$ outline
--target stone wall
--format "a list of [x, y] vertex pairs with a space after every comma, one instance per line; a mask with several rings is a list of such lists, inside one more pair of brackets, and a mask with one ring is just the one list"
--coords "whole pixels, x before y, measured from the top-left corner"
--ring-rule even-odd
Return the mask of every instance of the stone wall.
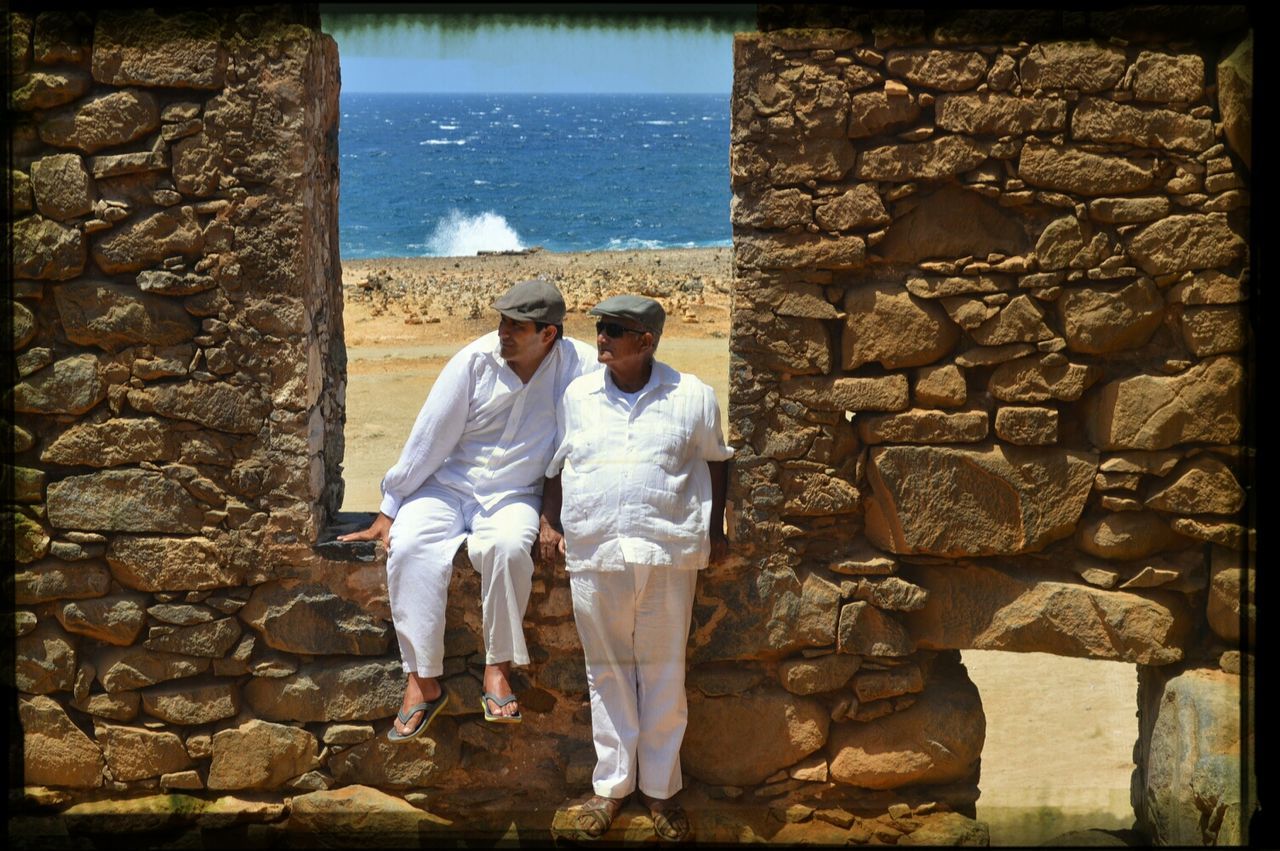
[[[1116, 41], [1065, 31], [1062, 15], [1017, 17], [1037, 32], [973, 32], [880, 13], [796, 30], [779, 10], [762, 6], [763, 32], [737, 39], [731, 152], [736, 279], [730, 438], [739, 452], [732, 508], [738, 557], [701, 577], [690, 646], [690, 723], [682, 761], [703, 840], [982, 841], [972, 821], [985, 723], [980, 698], [958, 657], [963, 648], [1033, 650], [1135, 662], [1143, 672], [1139, 752], [1172, 755], [1197, 707], [1221, 706], [1250, 662], [1240, 627], [1252, 629], [1252, 531], [1239, 515], [1252, 481], [1246, 428], [1250, 40], [1228, 12], [1213, 33]], [[10, 13], [14, 242], [11, 500], [6, 509], [15, 544], [16, 668], [26, 804], [47, 807], [70, 832], [185, 825], [208, 830], [344, 830], [544, 831], [553, 805], [586, 789], [593, 760], [581, 657], [564, 572], [540, 564], [526, 625], [534, 661], [516, 683], [527, 721], [513, 732], [480, 721], [478, 577], [460, 556], [451, 589], [444, 684], [453, 700], [427, 734], [395, 747], [384, 740], [403, 688], [379, 551], [331, 541], [366, 518], [340, 517], [344, 368], [337, 244], [338, 55], [309, 7], [201, 12]], [[1151, 833], [1181, 842], [1200, 816], [1169, 804], [1187, 773], [1205, 779], [1208, 839], [1251, 805], [1217, 783], [1241, 743], [1213, 724], [1215, 761], [1142, 758], [1134, 798]]]
[[[1186, 689], [1181, 704], [1202, 706], [1216, 737], [1214, 785], [1235, 771], [1238, 788], [1193, 800], [1175, 778], [1140, 759], [1133, 792], [1142, 825], [1161, 841], [1201, 842], [1242, 832], [1240, 715], [1212, 710], [1241, 703], [1241, 622], [1252, 628], [1252, 529], [1243, 515], [1253, 474], [1245, 439], [1249, 333], [1249, 116], [1252, 40], [1240, 9], [1227, 9], [1210, 24], [1166, 13], [863, 13], [844, 7], [762, 7], [763, 32], [736, 38], [731, 159], [736, 276], [730, 415], [737, 462], [737, 539], [750, 565], [702, 587], [723, 616], [693, 653], [701, 658], [768, 659], [777, 666], [758, 686], [822, 717], [823, 733], [769, 766], [794, 776], [801, 764], [859, 790], [942, 784], [939, 800], [976, 795], [983, 728], [980, 698], [952, 655], [965, 648], [1044, 652], [1136, 663], [1144, 673], [1139, 753], [1166, 752], [1195, 728], [1190, 710], [1155, 713], [1175, 662], [1214, 685]], [[714, 721], [724, 741], [771, 743], [725, 710]], [[747, 745], [737, 750], [744, 763], [768, 764]], [[1202, 835], [1168, 825], [1207, 824]]]

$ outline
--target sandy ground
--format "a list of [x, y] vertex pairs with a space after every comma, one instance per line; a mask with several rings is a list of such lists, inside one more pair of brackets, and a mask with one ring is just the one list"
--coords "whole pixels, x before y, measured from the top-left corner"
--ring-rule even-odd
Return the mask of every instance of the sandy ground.
[[[379, 478], [395, 461], [430, 386], [448, 358], [464, 344], [496, 327], [497, 315], [488, 306], [510, 283], [538, 275], [558, 282], [571, 311], [565, 322], [567, 335], [594, 342], [593, 319], [582, 312], [602, 298], [618, 292], [641, 292], [663, 300], [670, 314], [658, 356], [680, 370], [695, 373], [715, 389], [723, 413], [728, 405], [729, 249], [694, 250], [452, 258], [392, 259], [344, 262], [344, 325], [349, 359], [347, 408], [344, 511], [376, 511]], [[990, 824], [992, 845], [1036, 845], [1073, 829], [1126, 829], [1134, 824], [1129, 795], [1133, 745], [1137, 735], [1135, 666], [1032, 654], [966, 650], [962, 657], [983, 698], [988, 731], [983, 752], [978, 817]]]

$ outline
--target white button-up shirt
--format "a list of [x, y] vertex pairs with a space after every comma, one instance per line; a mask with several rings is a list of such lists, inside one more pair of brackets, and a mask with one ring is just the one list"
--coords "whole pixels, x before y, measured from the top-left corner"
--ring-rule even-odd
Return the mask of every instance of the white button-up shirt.
[[627, 563], [702, 568], [708, 563], [712, 486], [708, 462], [727, 461], [734, 452], [724, 442], [714, 390], [695, 377], [655, 361], [649, 381], [631, 401], [617, 389], [607, 369], [586, 375], [571, 384], [561, 400], [556, 452], [547, 468], [547, 477], [562, 476], [563, 498], [561, 520], [564, 531], [567, 571], [621, 571]]
[[556, 435], [556, 404], [569, 384], [584, 373], [601, 370], [594, 347], [570, 338], [558, 340], [526, 384], [502, 359], [496, 330], [463, 347], [443, 368], [421, 409], [399, 459], [382, 480], [381, 512], [394, 519], [402, 502], [433, 477], [436, 483], [470, 493], [486, 510], [513, 494], [541, 494], [543, 472], [554, 450]]

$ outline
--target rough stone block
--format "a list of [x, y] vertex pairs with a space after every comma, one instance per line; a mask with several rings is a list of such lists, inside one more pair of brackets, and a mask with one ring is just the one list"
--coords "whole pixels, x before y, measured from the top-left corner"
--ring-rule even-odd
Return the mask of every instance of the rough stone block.
[[318, 766], [316, 739], [304, 729], [253, 719], [233, 729], [221, 730], [213, 735], [213, 755], [207, 785], [210, 790], [256, 789], [274, 789], [286, 781]]
[[1241, 768], [1254, 766], [1252, 738], [1241, 741], [1241, 705], [1253, 701], [1242, 678], [1213, 669], [1204, 668], [1169, 674], [1161, 670], [1140, 670], [1139, 685], [1140, 737], [1136, 748], [1138, 769], [1132, 795], [1139, 824], [1157, 845], [1240, 845], [1248, 842], [1250, 821], [1255, 805], [1250, 791], [1257, 788], [1253, 770], [1243, 776]]
[[109, 769], [116, 780], [125, 782], [157, 777], [163, 774], [184, 770], [193, 764], [179, 736], [172, 732], [151, 730], [113, 725], [95, 721], [95, 737], [103, 749]]
[[1174, 376], [1138, 375], [1108, 383], [1093, 394], [1086, 424], [1093, 444], [1102, 449], [1164, 449], [1183, 443], [1234, 444], [1240, 439], [1244, 371], [1238, 361], [1224, 356], [1201, 362]]
[[65, 333], [71, 341], [86, 345], [94, 345], [111, 353], [126, 347], [145, 344], [163, 346], [187, 341], [197, 333], [198, 329], [193, 318], [177, 303], [169, 299], [138, 294], [136, 286], [90, 281], [68, 283], [54, 289], [55, 300]]
[[1038, 570], [1032, 565], [1021, 565], [1005, 570], [970, 563], [938, 565], [903, 564], [901, 576], [931, 591], [925, 607], [901, 617], [921, 649], [980, 649], [1047, 653], [1075, 657], [1122, 661], [1142, 665], [1160, 665], [1178, 661], [1197, 630], [1198, 615], [1191, 610], [1184, 594], [1161, 590], [1117, 591], [1062, 580], [1060, 571]]
[[168, 680], [194, 676], [207, 670], [210, 663], [208, 658], [194, 658], [174, 654], [151, 651], [142, 647], [114, 648], [105, 647], [98, 650], [93, 660], [98, 673], [98, 678], [107, 692], [116, 692], [140, 688]]
[[183, 384], [157, 386], [128, 392], [128, 401], [133, 408], [146, 413], [155, 413], [167, 417], [192, 421], [216, 430], [236, 434], [256, 434], [262, 426], [269, 411], [269, 403], [256, 393], [232, 385], [219, 383], [191, 382]]
[[1182, 514], [1223, 514], [1234, 515], [1243, 507], [1245, 494], [1234, 474], [1226, 464], [1210, 455], [1199, 455], [1185, 464], [1173, 477], [1173, 481], [1163, 484], [1144, 501], [1147, 506], [1161, 511]]
[[57, 600], [94, 598], [103, 596], [108, 592], [111, 576], [102, 563], [94, 561], [65, 562], [57, 559], [46, 559], [32, 564], [25, 565], [15, 574], [15, 601], [21, 605], [30, 605]]
[[1152, 161], [1096, 154], [1078, 149], [1041, 144], [1033, 144], [1029, 141], [1022, 149], [1018, 165], [1018, 176], [1031, 186], [1088, 196], [1096, 196], [1138, 192], [1149, 188], [1155, 183], [1155, 173]]
[[953, 363], [937, 366], [927, 366], [916, 370], [914, 397], [916, 404], [925, 407], [957, 407], [964, 404], [967, 398], [967, 387], [964, 375], [958, 366]]
[[1155, 222], [1135, 234], [1129, 241], [1128, 251], [1142, 269], [1150, 275], [1160, 275], [1190, 270], [1207, 269], [1230, 266], [1241, 258], [1246, 246], [1244, 239], [1236, 233], [1223, 213], [1172, 215]]
[[800, 234], [758, 234], [750, 237], [738, 236], [735, 240], [735, 262], [741, 267], [767, 269], [813, 268], [818, 269], [859, 269], [865, 264], [865, 242], [862, 237], [852, 236], [835, 237], [804, 233]]
[[1091, 218], [1097, 221], [1114, 224], [1143, 223], [1160, 219], [1167, 215], [1170, 209], [1170, 202], [1166, 196], [1150, 196], [1135, 198], [1097, 198], [1089, 203], [1089, 213]]
[[103, 773], [106, 763], [101, 749], [68, 716], [60, 704], [47, 696], [18, 698], [18, 713], [23, 732], [23, 781], [26, 785], [79, 788], [97, 788], [103, 784]]
[[1159, 291], [1150, 278], [1142, 277], [1118, 289], [1098, 287], [1067, 288], [1058, 301], [1068, 348], [1074, 351], [1098, 354], [1140, 347], [1148, 341], [1159, 326], [1164, 315], [1164, 303]]
[[77, 423], [57, 436], [42, 451], [40, 457], [42, 462], [70, 466], [106, 467], [149, 461], [171, 460], [177, 456], [176, 439], [178, 435], [157, 418], [113, 418], [100, 423]]
[[761, 783], [776, 772], [820, 750], [826, 742], [830, 720], [823, 704], [816, 700], [796, 696], [777, 688], [760, 688], [736, 697], [710, 698], [695, 692], [689, 695], [688, 724], [681, 752], [682, 770], [706, 784], [743, 786]]
[[76, 277], [82, 272], [86, 261], [86, 245], [80, 229], [63, 225], [39, 215], [22, 217], [14, 223], [12, 232], [13, 272], [15, 279], [25, 279], [61, 281]]
[[989, 419], [986, 410], [974, 410], [955, 412], [946, 412], [924, 409], [917, 409], [892, 414], [858, 417], [856, 422], [859, 436], [863, 443], [871, 445], [885, 443], [973, 443], [986, 439], [989, 428]]
[[811, 659], [796, 658], [785, 661], [779, 667], [779, 679], [784, 688], [793, 694], [808, 695], [833, 691], [846, 685], [861, 664], [861, 657], [840, 653], [834, 653]]
[[204, 89], [217, 89], [223, 87], [227, 62], [226, 52], [222, 45], [223, 36], [215, 18], [195, 10], [163, 15], [150, 9], [123, 11], [106, 11], [98, 17], [93, 46], [93, 75], [97, 81], [117, 86], [132, 85]]
[[237, 684], [227, 680], [217, 680], [202, 682], [193, 682], [188, 680], [181, 683], [157, 686], [144, 690], [141, 694], [142, 705], [149, 714], [166, 722], [181, 725], [201, 725], [236, 716], [242, 708]]
[[30, 694], [42, 694], [71, 691], [75, 680], [77, 665], [77, 654], [71, 638], [58, 627], [56, 622], [47, 619], [38, 622], [33, 630], [15, 640], [13, 647], [14, 657], [13, 682], [19, 692]]
[[916, 648], [912, 637], [895, 617], [883, 613], [876, 607], [865, 601], [855, 601], [841, 607], [839, 617], [837, 646], [840, 653], [864, 656], [896, 657], [910, 655]]
[[40, 213], [52, 219], [63, 221], [88, 214], [93, 208], [94, 198], [93, 184], [80, 156], [75, 154], [57, 154], [34, 161], [30, 168], [31, 183], [36, 205]]
[[946, 95], [939, 97], [935, 105], [936, 120], [939, 127], [958, 133], [1003, 136], [1020, 136], [1030, 132], [1051, 132], [1064, 129], [1066, 124], [1067, 102], [1056, 98], [1034, 99], [987, 93], [974, 95]]
[[1136, 100], [1147, 102], [1190, 104], [1200, 100], [1204, 93], [1204, 61], [1200, 55], [1193, 53], [1169, 54], [1145, 50], [1140, 52], [1133, 64], [1133, 77], [1132, 90]]
[[850, 113], [847, 133], [850, 138], [867, 138], [910, 125], [916, 121], [920, 113], [920, 108], [916, 99], [906, 93], [894, 97], [880, 91], [854, 94], [850, 100]]
[[1084, 521], [1077, 532], [1077, 543], [1082, 550], [1101, 558], [1116, 560], [1133, 560], [1147, 557], [1161, 551], [1185, 547], [1190, 541], [1172, 530], [1164, 519], [1153, 512], [1139, 511], [1135, 512], [1127, 511], [1098, 516]]
[[336, 654], [343, 655], [380, 655], [386, 652], [391, 635], [388, 623], [369, 615], [355, 602], [339, 597], [323, 585], [311, 584], [298, 586], [273, 582], [257, 586], [247, 605], [239, 612], [239, 617], [262, 634], [266, 645], [282, 651], [312, 655]]
[[886, 57], [885, 66], [890, 73], [903, 78], [915, 85], [952, 92], [972, 89], [985, 78], [987, 70], [987, 60], [981, 53], [964, 51], [927, 49], [910, 49], [890, 52]]
[[1000, 363], [993, 372], [990, 380], [989, 389], [996, 398], [1008, 402], [1044, 402], [1053, 399], [1064, 401], [1074, 401], [1080, 399], [1086, 389], [1093, 385], [1102, 375], [1101, 370], [1093, 365], [1070, 363], [1046, 365], [1040, 356], [1018, 358]]
[[227, 547], [202, 537], [173, 537], [138, 535], [117, 535], [109, 543], [106, 558], [117, 581], [129, 588], [145, 591], [205, 590], [210, 588], [236, 586], [243, 581], [243, 576], [228, 556]]
[[74, 101], [87, 92], [93, 82], [88, 73], [76, 70], [54, 70], [50, 69], [31, 73], [13, 80], [15, 87], [10, 96], [10, 104], [13, 109], [26, 112], [51, 109]]
[[1182, 337], [1189, 348], [1198, 358], [1244, 350], [1247, 340], [1247, 321], [1244, 308], [1233, 306], [1211, 306], [1185, 310], [1181, 316]]
[[786, 379], [781, 384], [781, 393], [786, 398], [792, 399], [816, 410], [835, 411], [899, 411], [908, 408], [908, 383], [905, 375], [898, 374], [875, 378], [858, 378], [844, 377], [815, 379], [811, 378]]
[[813, 220], [812, 199], [808, 191], [793, 189], [767, 189], [757, 197], [735, 195], [731, 207], [731, 217], [734, 224], [765, 229], [782, 229], [797, 225], [804, 225]]
[[873, 227], [888, 223], [891, 219], [884, 207], [881, 199], [873, 184], [859, 184], [852, 189], [834, 197], [816, 207], [814, 217], [818, 225], [828, 230], [835, 231]]
[[995, 432], [1000, 439], [1010, 443], [1026, 446], [1051, 445], [1057, 443], [1059, 416], [1057, 409], [1040, 407], [1021, 407], [1003, 406], [997, 409], [995, 417]]
[[1105, 98], [1083, 98], [1073, 111], [1071, 125], [1073, 139], [1079, 140], [1131, 145], [1143, 148], [1159, 148], [1187, 153], [1199, 153], [1214, 144], [1213, 122], [1207, 119], [1199, 119], [1171, 110], [1141, 108], [1115, 102]]
[[945, 355], [959, 339], [960, 332], [939, 306], [931, 302], [917, 300], [899, 286], [890, 282], [854, 287], [845, 294], [844, 307], [847, 315], [842, 341], [842, 364], [845, 369], [853, 369], [875, 360], [890, 369], [928, 364]]
[[101, 271], [109, 275], [138, 271], [176, 255], [193, 259], [201, 253], [204, 241], [203, 233], [191, 207], [183, 207], [161, 211], [117, 229], [96, 243], [92, 252], [95, 261]]
[[936, 785], [977, 782], [980, 755], [985, 737], [985, 720], [978, 691], [959, 665], [931, 678], [929, 685], [911, 706], [873, 723], [848, 722], [834, 725], [827, 749], [831, 778], [838, 783], [869, 789], [888, 790], [917, 785]]
[[85, 475], [67, 477], [50, 485], [48, 491], [48, 510], [50, 523], [56, 528], [143, 532], [148, 531], [191, 533], [198, 532], [204, 523], [204, 508], [177, 482], [157, 472], [137, 469], [103, 471]]
[[178, 653], [190, 656], [214, 658], [222, 658], [234, 647], [242, 632], [238, 619], [229, 617], [207, 623], [199, 624], [188, 627], [152, 627], [144, 644], [150, 650]]
[[1231, 148], [1241, 159], [1247, 168], [1251, 168], [1252, 119], [1253, 107], [1253, 33], [1251, 29], [1217, 66], [1218, 93], [1218, 104], [1226, 139]]
[[123, 144], [143, 137], [159, 127], [159, 115], [156, 100], [149, 92], [127, 89], [96, 96], [48, 116], [39, 126], [40, 139], [47, 144], [64, 148], [76, 148], [86, 153], [93, 153], [104, 148]]
[[256, 715], [265, 719], [283, 721], [329, 721], [376, 720], [390, 717], [398, 711], [404, 686], [404, 673], [398, 660], [345, 660], [340, 658], [333, 661], [316, 661], [302, 664], [294, 675], [272, 678], [254, 678], [244, 686], [243, 696]]
[[140, 633], [147, 617], [142, 596], [124, 594], [65, 603], [54, 611], [57, 619], [67, 631], [85, 635], [108, 644], [123, 646], [131, 645]]
[[865, 150], [859, 158], [856, 173], [860, 179], [896, 182], [904, 182], [916, 180], [936, 180], [954, 176], [971, 170], [986, 160], [990, 154], [989, 146], [961, 136], [945, 136], [930, 141], [887, 145]]
[[916, 553], [950, 557], [1034, 552], [1072, 533], [1083, 510], [1097, 466], [1097, 455], [1078, 451], [997, 446], [982, 450], [902, 446], [872, 448], [867, 473], [872, 492], [866, 503], [866, 530], [869, 541], [882, 549], [901, 554]]
[[1086, 41], [1071, 42], [1062, 41], [1035, 44], [1021, 61], [1020, 74], [1024, 88], [1059, 89], [1072, 89], [1084, 92], [1097, 92], [1114, 87], [1120, 80], [1126, 68], [1126, 56], [1123, 48]]

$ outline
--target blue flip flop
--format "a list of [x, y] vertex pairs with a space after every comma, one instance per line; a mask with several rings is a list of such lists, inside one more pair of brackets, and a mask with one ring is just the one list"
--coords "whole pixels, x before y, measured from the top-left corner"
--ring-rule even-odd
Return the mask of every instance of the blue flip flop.
[[447, 692], [442, 691], [439, 697], [433, 701], [428, 701], [417, 704], [397, 714], [397, 718], [405, 725], [413, 715], [421, 711], [423, 713], [423, 717], [419, 724], [406, 734], [399, 734], [393, 726], [387, 733], [387, 739], [392, 742], [400, 742], [414, 738], [424, 731], [431, 722], [448, 703], [448, 696]]
[[484, 714], [484, 720], [491, 723], [504, 723], [513, 724], [522, 722], [522, 715], [518, 712], [510, 716], [492, 713], [489, 708], [489, 700], [494, 702], [500, 708], [518, 700], [514, 692], [503, 699], [486, 692], [482, 696], [482, 706]]

